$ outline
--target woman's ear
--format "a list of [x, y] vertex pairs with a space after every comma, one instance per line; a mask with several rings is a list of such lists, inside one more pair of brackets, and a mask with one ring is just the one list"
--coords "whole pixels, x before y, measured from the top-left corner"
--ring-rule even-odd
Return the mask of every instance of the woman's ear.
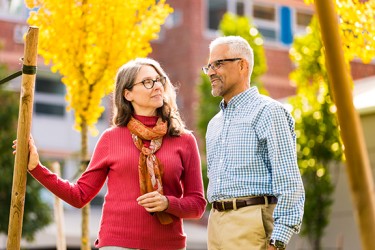
[[133, 100], [132, 93], [132, 92], [127, 89], [125, 89], [123, 95], [126, 100], [130, 102]]

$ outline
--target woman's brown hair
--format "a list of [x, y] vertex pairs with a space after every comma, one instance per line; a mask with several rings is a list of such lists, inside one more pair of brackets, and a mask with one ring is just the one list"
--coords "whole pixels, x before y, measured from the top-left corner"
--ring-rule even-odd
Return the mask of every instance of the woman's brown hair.
[[115, 83], [115, 91], [113, 95], [114, 110], [113, 121], [113, 126], [126, 126], [134, 113], [134, 109], [131, 103], [125, 99], [124, 94], [125, 89], [132, 90], [136, 78], [142, 66], [150, 66], [154, 68], [160, 76], [166, 77], [166, 82], [164, 86], [164, 91], [163, 106], [157, 109], [157, 115], [162, 118], [163, 121], [167, 121], [168, 125], [168, 130], [167, 135], [176, 136], [187, 132], [185, 125], [180, 116], [176, 102], [176, 92], [175, 88], [171, 83], [167, 75], [158, 62], [150, 58], [137, 58], [137, 59], [130, 61], [122, 66], [117, 73]]

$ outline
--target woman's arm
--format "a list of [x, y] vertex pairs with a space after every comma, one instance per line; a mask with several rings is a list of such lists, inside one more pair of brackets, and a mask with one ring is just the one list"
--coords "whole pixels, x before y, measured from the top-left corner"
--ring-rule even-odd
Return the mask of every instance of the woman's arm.
[[[45, 187], [54, 194], [74, 207], [81, 208], [94, 198], [103, 186], [107, 177], [108, 169], [106, 162], [108, 155], [108, 136], [105, 132], [99, 140], [96, 146], [93, 156], [87, 169], [78, 179], [75, 183], [72, 183], [59, 177], [41, 164], [39, 161], [39, 157], [36, 145], [32, 137], [30, 138], [29, 143], [30, 156], [28, 166], [29, 173]], [[15, 140], [12, 148], [16, 149], [17, 143]]]

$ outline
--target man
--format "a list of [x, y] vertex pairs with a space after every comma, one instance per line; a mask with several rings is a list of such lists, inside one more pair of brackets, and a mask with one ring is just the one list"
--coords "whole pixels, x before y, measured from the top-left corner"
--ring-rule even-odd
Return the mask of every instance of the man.
[[250, 87], [250, 80], [254, 62], [252, 49], [245, 39], [236, 36], [218, 37], [210, 43], [209, 64], [202, 69], [210, 78], [213, 96], [223, 96], [219, 112], [209, 123], [206, 136], [207, 156], [209, 183], [207, 193], [208, 200], [212, 203], [208, 226], [208, 248], [212, 250], [216, 249], [227, 250], [238, 249], [255, 250], [266, 250], [285, 249], [293, 233], [299, 233], [302, 220], [305, 196], [303, 185], [297, 164], [296, 149], [296, 139], [294, 129], [294, 120], [286, 109], [278, 102], [268, 97], [260, 95], [256, 87]]

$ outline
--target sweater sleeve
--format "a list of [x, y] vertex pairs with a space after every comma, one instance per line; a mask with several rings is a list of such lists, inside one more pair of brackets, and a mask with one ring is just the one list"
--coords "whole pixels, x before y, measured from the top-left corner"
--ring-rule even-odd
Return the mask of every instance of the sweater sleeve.
[[185, 172], [181, 180], [183, 187], [184, 192], [182, 198], [180, 198], [173, 196], [167, 196], [169, 202], [169, 206], [166, 212], [167, 212], [181, 218], [200, 218], [203, 214], [205, 210], [206, 206], [206, 201], [204, 197], [201, 164], [197, 143], [195, 137], [191, 134], [187, 134], [185, 138], [186, 138], [186, 143], [184, 153], [182, 157], [183, 165]]
[[108, 134], [105, 131], [97, 143], [91, 160], [89, 165], [83, 174], [78, 179], [75, 183], [72, 183], [59, 177], [44, 166], [40, 164], [29, 173], [45, 187], [54, 194], [69, 204], [77, 208], [81, 208], [94, 198], [103, 186], [107, 177], [108, 169], [107, 159], [108, 155]]

